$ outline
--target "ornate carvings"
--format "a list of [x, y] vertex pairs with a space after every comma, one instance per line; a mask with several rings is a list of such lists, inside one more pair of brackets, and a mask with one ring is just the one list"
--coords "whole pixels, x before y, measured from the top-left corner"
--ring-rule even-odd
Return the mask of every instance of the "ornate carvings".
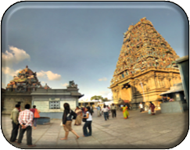
[[73, 80], [71, 81], [69, 81], [69, 86], [67, 87], [77, 87], [77, 83], [76, 85]]

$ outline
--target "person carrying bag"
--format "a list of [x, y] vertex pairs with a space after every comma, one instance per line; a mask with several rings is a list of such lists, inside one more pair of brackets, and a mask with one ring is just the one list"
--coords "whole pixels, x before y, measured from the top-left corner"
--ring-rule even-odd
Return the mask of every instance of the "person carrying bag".
[[80, 138], [79, 137], [79, 135], [73, 130], [71, 126], [72, 124], [72, 120], [75, 119], [76, 119], [77, 115], [75, 112], [70, 109], [70, 105], [68, 103], [64, 103], [64, 111], [62, 119], [63, 126], [65, 131], [65, 137], [63, 138], [61, 138], [61, 140], [65, 140], [69, 137], [68, 136], [70, 130], [75, 136], [76, 134], [76, 139]]
[[84, 115], [82, 121], [85, 122], [86, 122], [86, 115]]

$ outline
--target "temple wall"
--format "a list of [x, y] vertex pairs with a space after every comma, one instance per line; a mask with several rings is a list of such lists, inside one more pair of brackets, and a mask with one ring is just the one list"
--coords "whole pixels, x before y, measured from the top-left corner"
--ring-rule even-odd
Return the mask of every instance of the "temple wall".
[[[60, 112], [62, 113], [64, 109], [63, 106], [64, 103], [69, 103], [71, 109], [75, 110], [77, 105], [78, 105], [78, 99], [74, 97], [70, 97], [58, 96], [53, 96], [55, 97], [49, 96], [34, 96], [32, 99], [32, 105], [36, 105], [36, 108], [41, 112], [51, 113], [52, 112]], [[58, 102], [59, 109], [51, 109], [50, 106], [50, 102]]]
[[133, 89], [129, 88], [127, 89], [122, 89], [121, 92], [121, 99], [123, 100], [127, 100], [131, 101], [132, 96], [131, 91]]
[[116, 98], [120, 99], [122, 96], [122, 86], [119, 86], [119, 87], [118, 97]]
[[67, 102], [68, 103], [70, 104], [71, 109], [73, 109], [74, 110], [78, 104], [78, 99], [74, 97], [66, 98], [62, 98], [60, 101], [60, 109], [49, 109], [49, 97], [43, 97], [45, 98], [40, 97], [36, 97], [32, 99], [32, 96], [26, 96], [28, 97], [20, 96], [21, 97], [15, 96], [5, 96], [4, 99], [4, 111], [3, 109], [2, 114], [10, 114], [13, 109], [14, 109], [15, 105], [19, 102], [21, 102], [21, 110], [22, 110], [26, 109], [24, 108], [26, 104], [30, 104], [32, 109], [33, 104], [34, 105], [36, 105], [36, 108], [40, 110], [42, 112], [63, 112], [63, 104]]
[[[167, 68], [150, 68], [150, 70], [145, 71], [147, 72], [137, 73], [136, 75], [127, 77], [114, 86], [114, 88], [111, 88], [113, 93], [114, 101], [114, 102], [118, 102], [119, 98], [123, 99], [124, 100], [130, 100], [132, 105], [134, 105], [135, 108], [139, 102], [144, 102], [146, 101], [147, 106], [151, 100], [159, 110], [161, 101], [158, 101], [162, 99], [162, 98], [159, 94], [166, 91], [170, 89], [170, 87], [177, 83], [183, 82], [181, 80], [181, 79], [179, 71], [175, 69]], [[120, 89], [122, 88], [117, 85], [122, 83], [128, 81], [130, 80], [129, 84], [131, 85], [131, 88], [127, 89]], [[141, 84], [142, 82], [143, 86], [145, 98], [143, 98], [143, 92]]]
[[15, 105], [19, 102], [21, 102], [21, 110], [22, 110], [26, 109], [24, 108], [26, 104], [30, 104], [31, 106], [32, 98], [30, 96], [26, 97], [20, 96], [22, 97], [12, 96], [6, 96], [4, 100], [4, 111], [3, 109], [2, 114], [10, 114], [13, 109], [14, 109]]
[[[160, 102], [158, 101], [162, 99], [162, 98], [159, 94], [166, 91], [170, 89], [170, 87], [177, 83], [179, 83], [181, 82], [181, 78], [179, 73], [177, 71], [175, 72], [167, 72], [165, 68], [164, 71], [163, 71], [155, 70], [143, 74], [139, 74], [135, 77], [129, 79], [127, 79], [131, 81], [128, 83], [132, 86], [131, 87], [127, 89], [122, 89], [121, 87], [123, 86], [115, 86], [112, 90], [114, 101], [115, 102], [119, 102], [117, 101], [121, 98], [123, 100], [128, 100], [132, 103], [136, 105], [135, 103], [144, 102], [146, 102], [148, 105], [149, 101], [153, 101], [158, 108], [160, 107]], [[143, 88], [142, 90], [141, 82], [143, 84]], [[144, 99], [143, 96], [143, 91], [144, 89]], [[125, 81], [127, 80], [123, 80], [123, 82]], [[119, 83], [122, 84], [122, 82]]]

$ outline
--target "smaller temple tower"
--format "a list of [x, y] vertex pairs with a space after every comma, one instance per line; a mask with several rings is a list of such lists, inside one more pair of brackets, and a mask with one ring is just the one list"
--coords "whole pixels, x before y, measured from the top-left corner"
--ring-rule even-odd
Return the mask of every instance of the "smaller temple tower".
[[30, 92], [36, 90], [39, 86], [40, 88], [41, 84], [38, 80], [37, 75], [36, 77], [36, 72], [34, 72], [27, 67], [29, 66], [26, 66], [26, 68], [18, 72], [17, 76], [15, 76], [14, 75], [13, 80], [9, 81], [11, 82], [7, 84], [6, 91], [14, 91], [19, 93]]
[[74, 81], [70, 81], [68, 86], [67, 89], [54, 89], [50, 88], [47, 84], [43, 87], [39, 81], [36, 74], [37, 73], [30, 70], [27, 65], [26, 68], [22, 70], [15, 76], [13, 78], [7, 85], [6, 90], [3, 91], [2, 95], [3, 103], [2, 114], [10, 114], [12, 110], [18, 102], [19, 103], [21, 104], [21, 109], [24, 110], [24, 108], [25, 104], [36, 105], [36, 106], [41, 112], [40, 116], [44, 117], [57, 118], [61, 119], [60, 117], [62, 116], [63, 110], [63, 104], [67, 102], [68, 103], [70, 104], [71, 109], [75, 109], [78, 104], [78, 99], [83, 96], [82, 94], [78, 92], [79, 88], [78, 90], [77, 84], [74, 83]]

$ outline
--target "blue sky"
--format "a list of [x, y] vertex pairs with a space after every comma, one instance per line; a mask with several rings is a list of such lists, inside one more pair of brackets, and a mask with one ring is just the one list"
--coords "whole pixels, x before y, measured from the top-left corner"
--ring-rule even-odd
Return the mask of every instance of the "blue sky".
[[13, 75], [19, 70], [24, 68], [27, 64], [31, 70], [38, 73], [38, 78], [44, 86], [45, 82], [52, 88], [66, 88], [66, 84], [71, 80], [75, 81], [79, 88], [79, 92], [85, 95], [84, 99], [96, 95], [101, 95], [104, 97], [111, 97], [111, 90], [108, 88], [113, 75], [120, 52], [123, 40], [123, 33], [128, 30], [129, 25], [136, 24], [141, 18], [145, 17], [153, 23], [155, 29], [160, 33], [176, 52], [180, 57], [188, 55], [188, 33], [187, 35], [188, 24], [186, 16], [182, 10], [177, 5], [167, 2], [149, 2], [145, 3], [135, 2], [120, 2], [110, 3], [106, 2], [70, 3], [61, 2], [57, 3], [21, 2], [11, 7], [4, 16], [2, 24], [2, 84], [3, 88], [11, 80]]

